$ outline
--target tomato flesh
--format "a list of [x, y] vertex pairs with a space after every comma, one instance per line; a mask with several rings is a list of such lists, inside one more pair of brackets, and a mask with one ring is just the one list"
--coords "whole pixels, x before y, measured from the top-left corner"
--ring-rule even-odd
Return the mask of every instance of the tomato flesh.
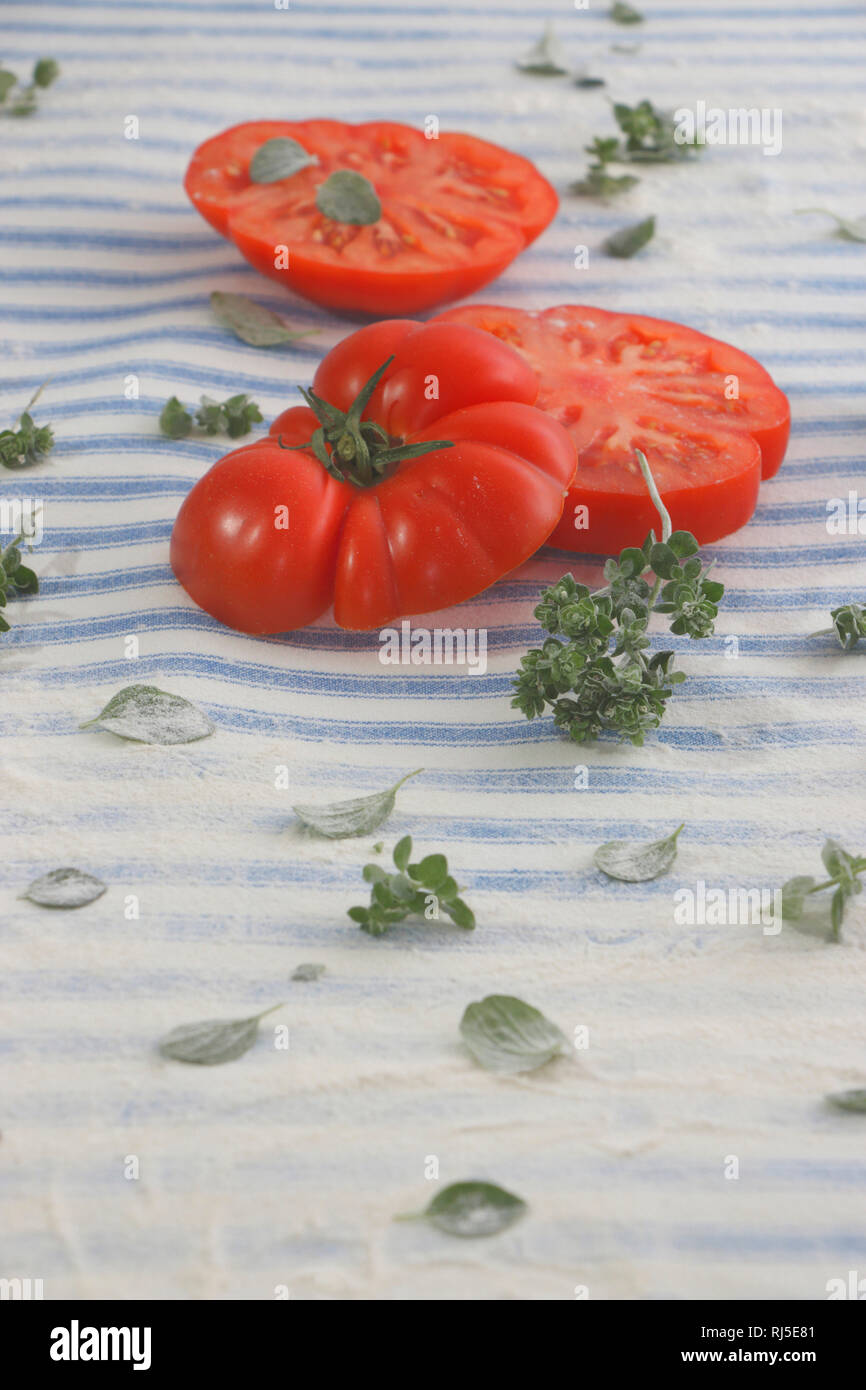
[[790, 413], [786, 398], [759, 363], [740, 350], [681, 325], [658, 319], [569, 305], [536, 312], [473, 305], [444, 312], [435, 320], [480, 327], [516, 349], [539, 375], [538, 404], [566, 427], [579, 454], [579, 471], [550, 544], [580, 552], [612, 553], [627, 545], [639, 545], [658, 519], [635, 458], [635, 447], [644, 451], [675, 528], [690, 530], [702, 544], [714, 541], [747, 523], [755, 508], [761, 477], [771, 477], [780, 467], [789, 435]]
[[[184, 183], [192, 203], [217, 230], [234, 241], [244, 256], [260, 271], [310, 299], [330, 307], [383, 314], [412, 312], [473, 292], [497, 276], [549, 224], [558, 206], [557, 194], [529, 160], [465, 133], [442, 133], [434, 140], [412, 127], [383, 121], [354, 126], [330, 120], [299, 122], [255, 122], [234, 127], [203, 143], [194, 153]], [[326, 218], [315, 205], [317, 187], [336, 169], [354, 169], [374, 184], [383, 212], [377, 222], [360, 227]], [[250, 182], [249, 163], [262, 143], [279, 136], [295, 139], [318, 161], [273, 185]], [[287, 247], [288, 266], [276, 252]]]

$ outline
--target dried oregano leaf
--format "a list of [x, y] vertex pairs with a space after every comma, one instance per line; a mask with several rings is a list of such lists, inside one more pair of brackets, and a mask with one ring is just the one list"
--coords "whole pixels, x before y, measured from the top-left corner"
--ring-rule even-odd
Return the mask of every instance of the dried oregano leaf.
[[292, 809], [305, 826], [328, 838], [338, 839], [369, 834], [385, 821], [394, 809], [396, 792], [408, 779], [419, 774], [424, 769], [418, 769], [406, 775], [385, 791], [362, 797], [321, 805], [294, 805]]
[[497, 1234], [511, 1226], [525, 1214], [528, 1206], [522, 1199], [494, 1184], [480, 1181], [468, 1181], [449, 1185], [435, 1196], [424, 1211], [418, 1215], [448, 1234], [463, 1238], [487, 1237]]
[[255, 347], [271, 347], [315, 335], [319, 330], [298, 331], [293, 329], [277, 314], [243, 295], [225, 292], [213, 291], [210, 296], [211, 309], [219, 322], [241, 340]]
[[562, 1052], [569, 1042], [560, 1029], [535, 1008], [516, 997], [503, 995], [492, 995], [467, 1006], [460, 1024], [460, 1032], [467, 1047], [479, 1065], [490, 1071], [507, 1074], [534, 1070]]
[[594, 864], [609, 877], [628, 882], [641, 882], [656, 878], [670, 869], [676, 857], [678, 837], [683, 828], [681, 824], [671, 835], [663, 839], [645, 844], [622, 841], [613, 841], [603, 844], [594, 854]]
[[866, 1113], [866, 1089], [851, 1089], [830, 1094], [826, 1098], [829, 1104], [844, 1111], [859, 1113]]
[[651, 216], [635, 224], [622, 228], [608, 237], [603, 243], [603, 247], [607, 254], [616, 258], [631, 258], [651, 240], [655, 232], [655, 217]]
[[73, 909], [87, 905], [102, 896], [107, 890], [107, 885], [97, 878], [76, 868], [66, 867], [48, 872], [32, 882], [21, 896], [41, 906], [58, 909]]
[[167, 1058], [197, 1065], [218, 1065], [238, 1058], [248, 1051], [255, 1043], [261, 1018], [283, 1005], [278, 1004], [258, 1015], [240, 1020], [212, 1019], [177, 1027], [159, 1040], [158, 1051]]
[[380, 219], [382, 208], [375, 189], [368, 179], [356, 171], [340, 169], [331, 174], [318, 188], [315, 199], [318, 210], [326, 217], [332, 220], [352, 225], [371, 225]]
[[292, 981], [307, 982], [314, 981], [321, 977], [326, 971], [325, 965], [320, 963], [303, 963], [296, 968], [291, 977]]
[[518, 70], [531, 75], [540, 76], [558, 76], [567, 75], [568, 69], [561, 45], [556, 35], [552, 24], [548, 23], [542, 36], [515, 65]]
[[847, 219], [828, 209], [818, 208], [799, 209], [798, 213], [815, 213], [828, 216], [835, 221], [837, 231], [843, 238], [857, 242], [866, 242], [866, 217], [855, 219]]
[[202, 739], [214, 733], [214, 726], [204, 713], [184, 698], [164, 692], [154, 686], [135, 684], [124, 688], [111, 698], [98, 716], [78, 726], [82, 729], [97, 727], [127, 740], [164, 745], [182, 744]]
[[318, 162], [299, 142], [289, 137], [275, 137], [266, 141], [258, 148], [249, 165], [249, 176], [254, 183], [264, 184], [276, 182], [289, 177], [300, 170]]

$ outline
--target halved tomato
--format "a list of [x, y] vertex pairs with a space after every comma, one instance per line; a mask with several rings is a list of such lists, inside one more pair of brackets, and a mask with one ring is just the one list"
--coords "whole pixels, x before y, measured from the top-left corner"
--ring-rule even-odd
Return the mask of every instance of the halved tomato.
[[[355, 126], [327, 119], [298, 122], [255, 122], [236, 126], [203, 143], [195, 152], [185, 178], [186, 191], [196, 208], [260, 271], [310, 299], [335, 308], [382, 314], [405, 314], [469, 294], [495, 278], [550, 222], [559, 206], [556, 192], [529, 160], [466, 133], [442, 133], [430, 139], [414, 127], [388, 122], [372, 122]], [[366, 226], [336, 221], [322, 215], [315, 202], [318, 187], [336, 170], [354, 170], [369, 179], [383, 208], [379, 220]], [[248, 168], [255, 153], [266, 141], [285, 136], [298, 142], [318, 161], [276, 183], [252, 183]], [[278, 251], [287, 247], [288, 265]]]
[[580, 552], [608, 554], [641, 542], [658, 519], [635, 458], [635, 447], [645, 452], [675, 529], [691, 530], [700, 543], [710, 543], [746, 524], [755, 509], [761, 477], [772, 477], [782, 462], [790, 430], [790, 405], [764, 368], [740, 350], [684, 326], [664, 320], [570, 304], [532, 313], [498, 306], [473, 305], [446, 311], [436, 319], [483, 328], [519, 351], [539, 375], [538, 405], [564, 424], [578, 449], [579, 471], [549, 544]]

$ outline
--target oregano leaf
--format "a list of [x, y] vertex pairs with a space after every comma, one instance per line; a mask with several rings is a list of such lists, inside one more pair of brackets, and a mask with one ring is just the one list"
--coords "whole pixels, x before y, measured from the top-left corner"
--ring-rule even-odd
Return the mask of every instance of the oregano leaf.
[[808, 213], [814, 213], [827, 216], [835, 220], [837, 233], [845, 239], [857, 242], [866, 242], [866, 218], [854, 219], [845, 219], [829, 209], [818, 208], [798, 209], [799, 214]]
[[382, 211], [380, 202], [373, 184], [356, 170], [335, 170], [319, 187], [316, 194], [316, 206], [323, 215], [331, 220], [352, 225], [371, 225], [380, 219]]
[[449, 1185], [435, 1196], [424, 1211], [418, 1215], [447, 1234], [462, 1238], [489, 1237], [500, 1233], [512, 1225], [527, 1212], [527, 1205], [522, 1199], [495, 1184], [481, 1181], [466, 1181]]
[[866, 1113], [866, 1089], [850, 1089], [830, 1094], [826, 1097], [827, 1102], [838, 1109], [856, 1113]]
[[441, 902], [442, 909], [453, 921], [455, 925], [465, 930], [475, 930], [476, 921], [474, 913], [460, 897]]
[[101, 897], [107, 890], [107, 885], [96, 877], [73, 867], [64, 867], [49, 872], [34, 880], [21, 896], [40, 906], [56, 909], [74, 909], [87, 905]]
[[171, 439], [179, 439], [188, 436], [193, 426], [193, 419], [177, 396], [172, 396], [166, 403], [160, 414], [159, 423], [161, 431]]
[[254, 154], [249, 166], [249, 176], [252, 182], [259, 184], [270, 184], [287, 178], [304, 168], [317, 163], [317, 158], [309, 153], [299, 142], [289, 137], [274, 137], [263, 143]]
[[412, 840], [410, 836], [405, 836], [398, 842], [393, 851], [393, 859], [395, 864], [401, 871], [405, 871], [408, 865], [412, 849]]
[[123, 739], [167, 746], [197, 741], [214, 733], [214, 726], [204, 713], [184, 698], [165, 692], [154, 686], [135, 684], [124, 688], [112, 697], [97, 716], [79, 725], [81, 729], [96, 727], [114, 734]]
[[218, 1065], [238, 1058], [248, 1051], [255, 1043], [261, 1018], [283, 1006], [278, 1004], [258, 1015], [240, 1020], [211, 1019], [179, 1026], [164, 1036], [158, 1044], [158, 1050], [166, 1058], [196, 1065]]
[[799, 920], [803, 914], [805, 897], [810, 894], [817, 883], [813, 876], [795, 876], [782, 886], [781, 913], [782, 917], [787, 920]]
[[292, 981], [307, 982], [314, 981], [321, 977], [326, 971], [325, 965], [320, 963], [303, 963], [296, 968], [291, 977]]
[[407, 774], [388, 789], [366, 796], [323, 805], [307, 804], [293, 806], [292, 809], [305, 826], [326, 838], [339, 839], [369, 834], [385, 822], [394, 810], [397, 790], [407, 781], [424, 770], [418, 769]]
[[622, 25], [632, 25], [642, 23], [645, 17], [635, 8], [622, 0], [616, 0], [609, 12], [609, 16], [613, 22]]
[[34, 66], [32, 76], [33, 83], [39, 88], [48, 88], [59, 76], [60, 68], [55, 59], [38, 59]]
[[542, 76], [560, 76], [567, 75], [568, 71], [562, 49], [552, 24], [548, 23], [541, 37], [515, 65], [518, 70], [531, 75]]
[[678, 837], [683, 828], [682, 823], [670, 836], [644, 844], [618, 840], [605, 843], [596, 850], [593, 858], [596, 866], [609, 877], [626, 882], [641, 882], [653, 879], [668, 871], [676, 858]]
[[505, 995], [491, 995], [467, 1006], [460, 1023], [460, 1031], [464, 1042], [478, 1064], [491, 1072], [511, 1074], [535, 1070], [563, 1051], [569, 1043], [562, 1031], [538, 1010], [517, 997]]
[[319, 330], [296, 331], [274, 312], [243, 295], [217, 291], [213, 291], [210, 296], [211, 309], [219, 322], [241, 340], [255, 347], [271, 347], [315, 335]]
[[651, 240], [655, 232], [655, 217], [651, 216], [638, 223], [621, 229], [614, 233], [605, 240], [603, 247], [607, 254], [616, 258], [631, 258]]

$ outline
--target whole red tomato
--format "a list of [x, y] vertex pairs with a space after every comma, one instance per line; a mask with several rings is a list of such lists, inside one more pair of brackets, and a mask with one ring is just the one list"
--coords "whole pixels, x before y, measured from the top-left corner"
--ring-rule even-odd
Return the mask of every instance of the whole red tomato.
[[199, 606], [228, 626], [250, 633], [277, 633], [310, 624], [332, 605], [339, 626], [359, 630], [381, 627], [398, 618], [442, 609], [473, 596], [531, 556], [555, 528], [576, 466], [575, 448], [563, 426], [533, 405], [539, 387], [534, 370], [512, 349], [481, 329], [392, 319], [368, 326], [342, 340], [319, 365], [305, 406], [288, 409], [274, 423], [269, 437], [227, 454], [193, 488], [181, 507], [170, 542], [173, 572]]

